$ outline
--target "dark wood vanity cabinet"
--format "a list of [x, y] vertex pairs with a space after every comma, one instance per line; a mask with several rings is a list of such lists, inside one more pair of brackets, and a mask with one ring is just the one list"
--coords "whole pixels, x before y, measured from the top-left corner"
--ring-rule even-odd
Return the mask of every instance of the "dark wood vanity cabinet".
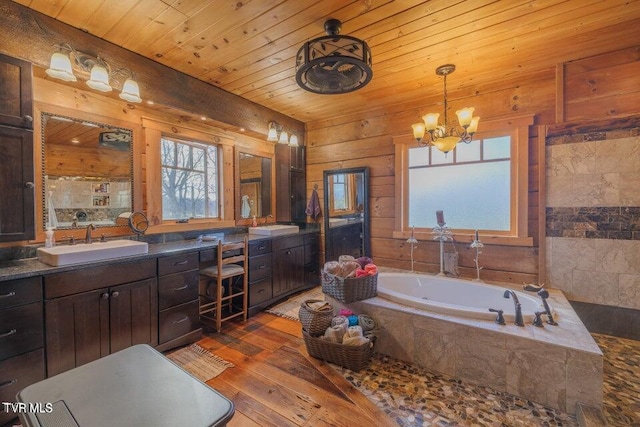
[[33, 137], [32, 68], [30, 63], [0, 54], [0, 199], [11, 203], [0, 203], [0, 242], [21, 241], [35, 238], [34, 217], [34, 205], [35, 201], [34, 188]]
[[305, 163], [305, 147], [301, 146], [294, 147], [286, 145], [276, 145], [276, 181], [277, 185], [276, 198], [276, 220], [282, 222], [288, 222], [303, 223], [306, 219], [305, 208], [306, 210], [306, 186]]
[[[45, 378], [44, 339], [44, 331], [42, 315], [42, 288], [40, 276], [29, 278], [0, 282], [0, 402], [15, 402], [15, 396], [23, 388]], [[0, 407], [0, 426], [14, 418], [16, 414], [4, 412], [4, 408]]]
[[159, 322], [158, 339], [158, 350], [163, 351], [198, 340], [202, 335], [199, 314], [199, 263], [200, 257], [198, 252], [185, 253], [158, 258]]
[[0, 54], [0, 125], [15, 127], [33, 130], [33, 107], [32, 84], [32, 64], [26, 61]]
[[155, 347], [158, 342], [158, 294], [155, 258], [129, 263], [110, 264], [44, 276], [44, 308], [46, 329], [47, 375], [52, 376], [97, 359], [135, 344], [148, 344]]
[[273, 253], [273, 298], [290, 293], [304, 287], [304, 240], [303, 235], [296, 235], [296, 236], [276, 238], [272, 241]]

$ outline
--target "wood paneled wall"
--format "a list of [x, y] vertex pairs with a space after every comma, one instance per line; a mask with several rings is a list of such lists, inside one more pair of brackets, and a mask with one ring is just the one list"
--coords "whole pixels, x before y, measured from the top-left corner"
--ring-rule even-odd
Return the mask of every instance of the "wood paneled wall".
[[[638, 47], [614, 52], [559, 66], [565, 73], [552, 69], [536, 73], [515, 75], [510, 79], [502, 79], [489, 86], [463, 90], [448, 90], [449, 117], [455, 117], [454, 111], [464, 106], [474, 106], [476, 113], [484, 119], [530, 114], [535, 115], [535, 125], [529, 129], [529, 196], [528, 229], [534, 246], [486, 245], [480, 257], [480, 264], [484, 267], [480, 276], [487, 280], [513, 283], [538, 282], [540, 237], [544, 229], [544, 199], [544, 188], [540, 188], [540, 176], [545, 162], [540, 163], [541, 151], [538, 125], [556, 123], [556, 105], [566, 106], [566, 115], [574, 119], [598, 119], [640, 113], [639, 86], [629, 80], [639, 75]], [[378, 265], [410, 269], [409, 246], [404, 239], [393, 238], [395, 218], [395, 204], [400, 202], [395, 193], [394, 152], [392, 142], [392, 136], [409, 133], [411, 124], [418, 121], [423, 113], [442, 110], [442, 94], [433, 94], [418, 104], [398, 105], [394, 110], [373, 110], [365, 114], [343, 114], [333, 119], [307, 123], [307, 191], [310, 195], [314, 184], [323, 189], [322, 170], [364, 166], [370, 166], [370, 189], [372, 257]], [[414, 253], [417, 271], [439, 272], [439, 247], [437, 242], [421, 241]], [[459, 254], [460, 274], [466, 277], [475, 277], [474, 261], [475, 251], [471, 250], [467, 242], [455, 245]], [[604, 90], [585, 91], [584, 85]]]

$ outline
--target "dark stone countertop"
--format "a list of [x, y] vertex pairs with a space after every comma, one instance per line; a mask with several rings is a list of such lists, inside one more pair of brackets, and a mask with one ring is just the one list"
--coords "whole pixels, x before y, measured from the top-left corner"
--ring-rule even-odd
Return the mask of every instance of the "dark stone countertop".
[[[92, 262], [59, 266], [52, 266], [44, 263], [35, 258], [29, 258], [20, 260], [4, 261], [0, 262], [0, 282], [4, 281], [69, 271], [112, 263], [122, 263], [136, 261], [154, 257], [158, 257], [216, 248], [218, 242], [205, 240], [201, 242], [195, 239], [160, 243], [149, 243], [148, 253], [126, 257], [114, 258]], [[248, 234], [250, 242], [268, 239], [275, 239], [297, 235], [316, 233], [319, 229], [301, 229], [298, 233], [275, 236], [267, 236], [252, 234]], [[225, 236], [224, 241], [241, 241], [246, 234], [232, 234]]]

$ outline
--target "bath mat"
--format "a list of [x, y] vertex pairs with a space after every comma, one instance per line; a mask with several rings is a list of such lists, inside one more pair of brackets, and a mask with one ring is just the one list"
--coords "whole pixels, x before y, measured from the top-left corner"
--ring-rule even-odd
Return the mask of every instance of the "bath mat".
[[298, 315], [300, 306], [305, 300], [309, 299], [324, 300], [324, 295], [321, 286], [318, 286], [310, 290], [294, 296], [281, 303], [266, 309], [265, 311], [272, 314], [293, 320], [300, 320]]
[[225, 370], [230, 367], [234, 367], [234, 364], [223, 359], [211, 353], [207, 350], [197, 344], [194, 344], [180, 349], [166, 355], [172, 361], [186, 370], [200, 380], [205, 382], [221, 374]]

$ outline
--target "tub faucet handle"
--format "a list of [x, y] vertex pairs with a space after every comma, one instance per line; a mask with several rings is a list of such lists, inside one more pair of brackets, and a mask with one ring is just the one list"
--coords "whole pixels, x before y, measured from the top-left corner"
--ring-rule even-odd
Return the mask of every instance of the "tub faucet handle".
[[492, 312], [497, 313], [496, 319], [495, 321], [497, 324], [504, 325], [506, 324], [503, 315], [503, 310], [493, 309], [494, 308], [489, 308], [489, 311]]
[[545, 311], [541, 312], [538, 311], [534, 312], [535, 317], [533, 321], [533, 325], [537, 327], [543, 327], [543, 323], [541, 317], [542, 314], [546, 314], [547, 312]]
[[541, 289], [541, 290], [537, 292], [537, 295], [541, 298], [545, 311], [542, 313], [547, 315], [547, 323], [555, 326], [559, 324], [554, 320], [554, 319], [549, 306], [546, 300], [549, 296], [549, 292], [545, 289]]

